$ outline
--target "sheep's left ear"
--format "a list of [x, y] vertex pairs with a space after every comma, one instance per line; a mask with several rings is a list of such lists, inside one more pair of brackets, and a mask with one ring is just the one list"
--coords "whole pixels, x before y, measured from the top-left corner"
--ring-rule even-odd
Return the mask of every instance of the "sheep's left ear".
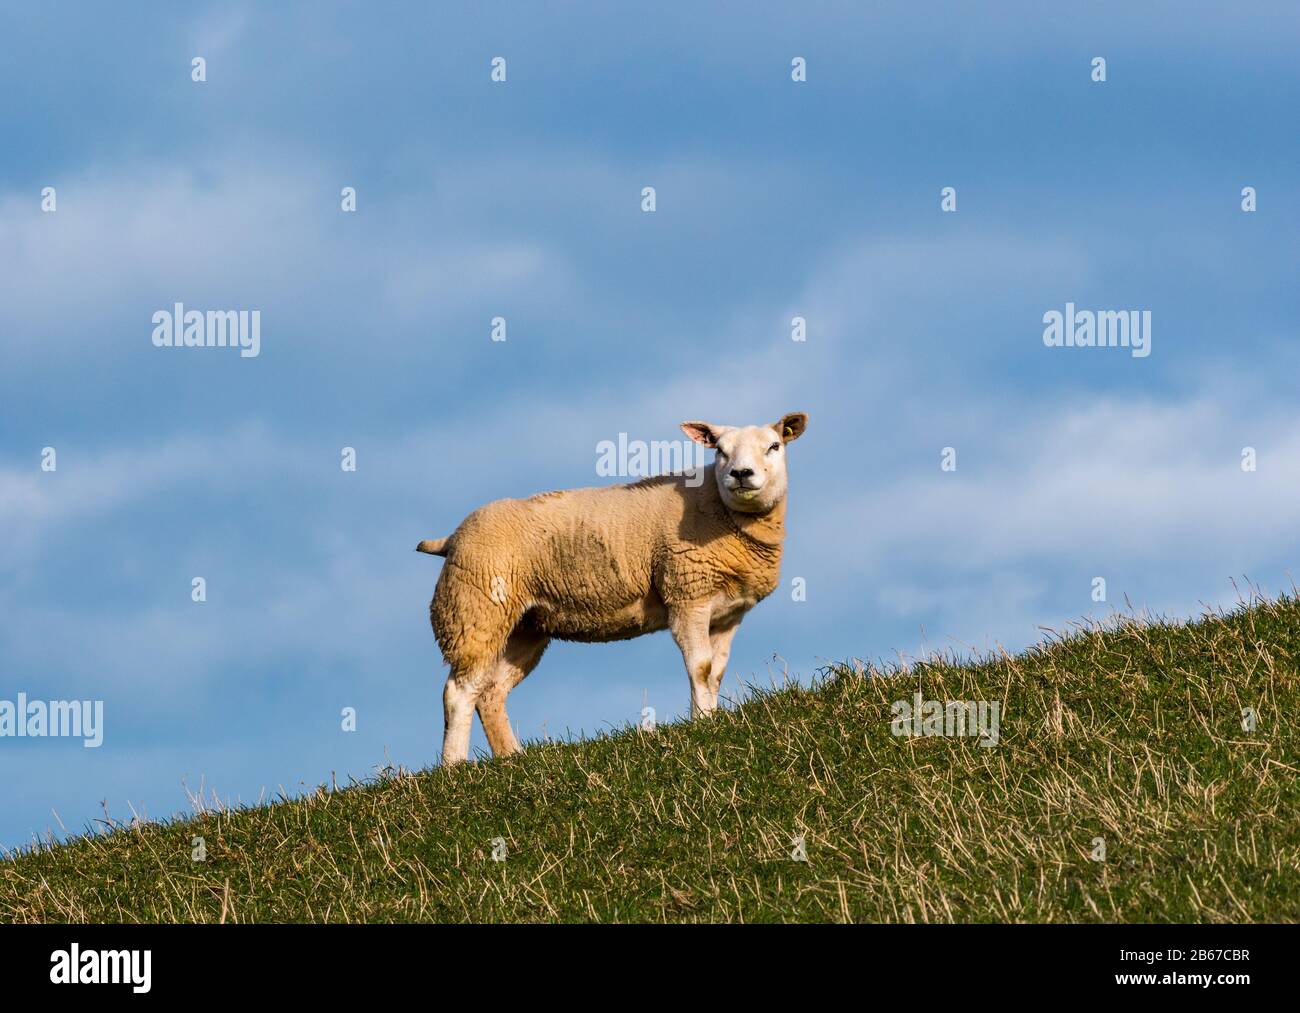
[[786, 415], [771, 427], [780, 434], [783, 442], [788, 444], [803, 434], [807, 424], [807, 415], [803, 413], [792, 413]]

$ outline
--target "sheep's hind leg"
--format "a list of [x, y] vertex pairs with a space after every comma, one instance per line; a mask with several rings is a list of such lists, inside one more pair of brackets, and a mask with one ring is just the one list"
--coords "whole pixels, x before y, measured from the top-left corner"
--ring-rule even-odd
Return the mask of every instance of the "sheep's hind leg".
[[444, 687], [444, 713], [445, 719], [442, 761], [445, 766], [468, 760], [472, 719], [481, 682], [472, 669], [454, 667]]
[[549, 638], [540, 634], [516, 630], [510, 637], [490, 677], [477, 701], [477, 710], [490, 746], [495, 756], [508, 755], [519, 751], [521, 747], [509, 721], [505, 706], [506, 698], [510, 691], [529, 674], [539, 661], [549, 642]]

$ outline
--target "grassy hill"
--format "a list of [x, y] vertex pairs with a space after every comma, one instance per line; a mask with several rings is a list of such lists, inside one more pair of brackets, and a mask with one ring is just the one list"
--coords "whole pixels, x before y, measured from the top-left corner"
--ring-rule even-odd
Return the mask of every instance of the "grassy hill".
[[[1191, 624], [1124, 620], [1055, 637], [1021, 656], [918, 664], [906, 671], [840, 666], [813, 687], [758, 692], [712, 721], [625, 732], [577, 744], [535, 745], [516, 758], [401, 776], [284, 803], [114, 831], [0, 861], [0, 921], [372, 921], [376, 920], [675, 921], [881, 920], [886, 921], [1293, 921], [1300, 907], [1300, 603], [1285, 597]], [[1001, 702], [1000, 741], [989, 749], [972, 738], [891, 735], [891, 704], [919, 692], [927, 699]], [[206, 861], [191, 860], [196, 836], [205, 839]], [[1243, 707], [1257, 712], [1255, 730], [1243, 730]], [[494, 838], [504, 842], [504, 861], [493, 860]], [[791, 857], [801, 834], [808, 860]]]

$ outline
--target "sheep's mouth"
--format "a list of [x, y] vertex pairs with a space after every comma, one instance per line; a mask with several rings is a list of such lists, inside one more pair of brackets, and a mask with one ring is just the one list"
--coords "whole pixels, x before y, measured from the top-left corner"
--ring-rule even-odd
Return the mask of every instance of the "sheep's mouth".
[[743, 496], [760, 492], [762, 487], [757, 485], [751, 485], [736, 481], [729, 485], [729, 491], [736, 495]]

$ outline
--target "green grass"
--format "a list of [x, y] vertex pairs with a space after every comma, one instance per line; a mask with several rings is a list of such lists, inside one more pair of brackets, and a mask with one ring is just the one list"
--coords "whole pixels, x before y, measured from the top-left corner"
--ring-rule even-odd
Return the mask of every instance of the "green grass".
[[[850, 666], [831, 668], [814, 687], [760, 691], [710, 721], [625, 732], [575, 744], [533, 745], [517, 757], [410, 774], [267, 806], [115, 830], [20, 854], [0, 863], [0, 920], [7, 921], [965, 921], [1295, 921], [1300, 903], [1300, 603], [1285, 597], [1188, 624], [1118, 619], [1101, 628], [1086, 625], [1016, 657], [932, 661], [903, 670]], [[920, 690], [927, 699], [1000, 701], [1001, 742], [989, 749], [970, 738], [899, 738], [890, 732], [891, 703]], [[206, 839], [207, 861], [190, 859], [195, 835]], [[808, 861], [792, 860], [796, 834], [805, 838]], [[1258, 713], [1255, 731], [1242, 730], [1242, 709]], [[492, 860], [493, 838], [505, 839], [506, 859]], [[1095, 838], [1105, 840], [1105, 861], [1093, 860]]]

